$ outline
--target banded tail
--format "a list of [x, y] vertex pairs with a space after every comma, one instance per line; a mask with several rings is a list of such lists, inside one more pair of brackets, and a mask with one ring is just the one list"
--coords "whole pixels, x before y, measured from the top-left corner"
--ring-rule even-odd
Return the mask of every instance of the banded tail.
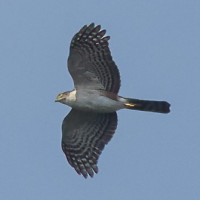
[[146, 111], [162, 113], [169, 113], [170, 111], [170, 104], [168, 102], [164, 101], [157, 101], [143, 100], [127, 98], [123, 98], [127, 101], [125, 104], [125, 108], [135, 110]]

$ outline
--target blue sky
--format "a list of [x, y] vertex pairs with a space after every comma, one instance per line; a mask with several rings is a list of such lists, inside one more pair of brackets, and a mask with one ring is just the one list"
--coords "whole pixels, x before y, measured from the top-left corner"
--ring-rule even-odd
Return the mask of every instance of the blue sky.
[[[200, 196], [200, 135], [199, 131], [200, 95], [200, 83], [199, 79], [200, 69], [200, 1], [194, 0], [170, 0], [166, 1], [158, 0], [124, 0], [101, 0], [70, 1], [64, 0], [55, 1], [49, 0], [0, 0], [0, 7], [0, 108], [0, 199], [9, 200], [16, 199], [25, 200], [46, 199], [50, 200], [59, 199], [82, 200], [99, 199], [176, 200], [198, 200]], [[113, 138], [104, 150], [99, 160], [99, 166], [100, 172], [92, 179], [86, 179], [77, 175], [67, 162], [60, 146], [61, 141], [61, 123], [70, 108], [53, 101], [59, 92], [73, 89], [73, 83], [66, 67], [70, 41], [73, 36], [83, 25], [92, 22], [102, 25], [111, 37], [110, 44], [112, 55], [120, 70], [122, 83], [119, 95], [144, 99], [165, 100], [171, 102], [171, 113], [167, 115], [127, 110], [118, 111], [118, 128]]]

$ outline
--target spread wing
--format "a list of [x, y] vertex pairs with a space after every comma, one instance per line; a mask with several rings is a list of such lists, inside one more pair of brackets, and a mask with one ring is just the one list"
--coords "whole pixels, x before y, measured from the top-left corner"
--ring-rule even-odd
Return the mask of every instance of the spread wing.
[[120, 86], [120, 77], [119, 72], [117, 67], [112, 59], [111, 53], [109, 47], [108, 41], [110, 37], [108, 36], [104, 37], [106, 30], [101, 30], [101, 26], [99, 25], [95, 27], [93, 22], [88, 26], [84, 26], [73, 38], [71, 42], [70, 48], [70, 52], [68, 60], [68, 68], [71, 75], [73, 79], [74, 83], [76, 89], [82, 88], [95, 89], [100, 89], [115, 93], [117, 94], [119, 90]]
[[62, 128], [62, 148], [70, 165], [75, 169], [78, 174], [82, 174], [86, 179], [88, 174], [93, 177], [94, 173], [98, 172], [97, 164], [99, 156], [104, 148], [105, 144], [109, 142], [113, 135], [117, 127], [117, 116], [116, 112], [112, 113], [93, 113], [72, 109], [68, 115], [67, 115], [63, 121]]

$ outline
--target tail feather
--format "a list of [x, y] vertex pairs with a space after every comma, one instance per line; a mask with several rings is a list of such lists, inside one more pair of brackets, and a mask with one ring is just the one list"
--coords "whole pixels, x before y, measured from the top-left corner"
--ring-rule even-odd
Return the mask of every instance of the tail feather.
[[125, 98], [126, 100], [125, 107], [128, 109], [130, 109], [144, 111], [156, 112], [163, 113], [169, 113], [170, 111], [170, 104], [168, 102], [164, 101], [157, 101], [143, 100], [127, 98]]

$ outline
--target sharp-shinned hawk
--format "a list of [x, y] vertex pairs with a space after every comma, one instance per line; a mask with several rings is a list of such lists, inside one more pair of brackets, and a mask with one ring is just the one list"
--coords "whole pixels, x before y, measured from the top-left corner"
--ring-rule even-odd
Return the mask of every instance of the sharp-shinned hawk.
[[98, 172], [97, 161], [104, 147], [111, 139], [117, 127], [117, 116], [116, 111], [125, 108], [135, 110], [147, 111], [163, 113], [168, 113], [170, 105], [168, 102], [162, 101], [153, 101], [134, 99], [118, 96], [118, 92], [120, 87], [120, 77], [118, 69], [112, 58], [108, 42], [110, 38], [109, 36], [104, 36], [107, 30], [101, 30], [101, 25], [95, 26], [93, 22], [89, 26], [85, 25], [81, 29], [73, 38], [71, 42], [68, 63], [68, 69], [73, 79], [75, 88], [74, 90], [62, 93], [57, 96], [56, 100], [73, 108], [63, 121], [62, 128], [62, 148], [70, 165], [75, 169], [78, 174], [82, 174], [86, 179], [89, 174], [92, 178], [94, 174]]

